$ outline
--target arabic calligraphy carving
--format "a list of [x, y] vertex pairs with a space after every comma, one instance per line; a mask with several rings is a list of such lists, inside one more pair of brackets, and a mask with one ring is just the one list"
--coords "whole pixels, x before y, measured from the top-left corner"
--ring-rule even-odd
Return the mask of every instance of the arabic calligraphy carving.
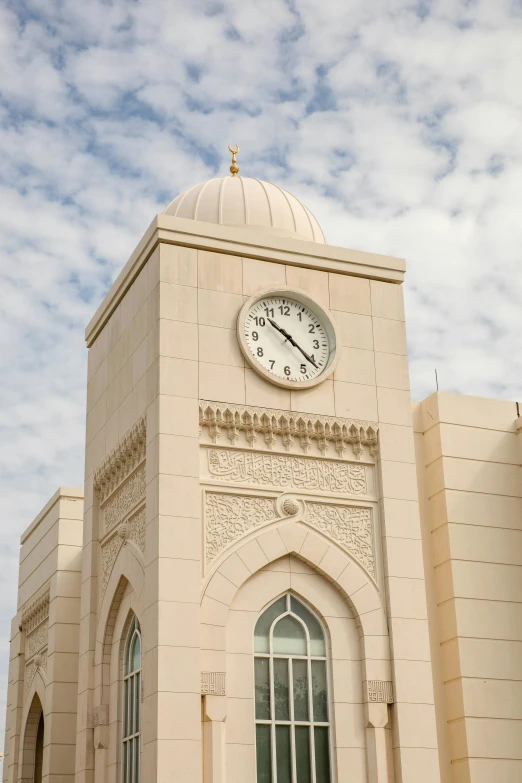
[[211, 475], [224, 481], [281, 487], [361, 495], [367, 494], [367, 484], [366, 467], [363, 465], [317, 459], [243, 451], [210, 449], [208, 453], [208, 464]]

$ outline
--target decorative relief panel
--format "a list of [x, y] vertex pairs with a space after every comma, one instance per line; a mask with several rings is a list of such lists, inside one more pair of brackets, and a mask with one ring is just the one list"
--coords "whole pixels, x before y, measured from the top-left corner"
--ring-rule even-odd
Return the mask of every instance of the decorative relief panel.
[[226, 695], [226, 672], [201, 672], [201, 693], [205, 695]]
[[103, 507], [104, 534], [108, 533], [120, 523], [125, 517], [140, 501], [144, 499], [146, 491], [146, 467], [144, 462], [125, 482], [122, 486], [117, 489], [106, 502]]
[[[287, 497], [282, 504], [283, 513], [292, 516], [299, 514], [301, 506], [304, 510], [300, 519], [333, 540], [364, 568], [375, 581], [376, 573], [373, 527], [373, 510], [369, 507], [310, 502], [302, 497], [299, 501]], [[252, 530], [270, 521], [282, 518], [277, 511], [276, 500], [272, 498], [213, 492], [207, 492], [205, 499], [205, 557], [207, 566], [231, 544]]]
[[49, 585], [45, 585], [27, 605], [22, 612], [21, 628], [25, 635], [25, 657], [26, 661], [24, 691], [24, 696], [27, 696], [32, 684], [35, 675], [39, 668], [46, 672], [47, 664], [47, 655], [49, 615], [50, 589]]
[[120, 536], [118, 531], [108, 540], [101, 545], [101, 557], [102, 571], [101, 592], [101, 596], [103, 599], [112, 570], [118, 554], [124, 543], [124, 539]]
[[378, 427], [370, 422], [301, 413], [292, 414], [286, 411], [204, 401], [200, 401], [200, 422], [201, 432], [209, 437], [212, 443], [216, 443], [223, 435], [233, 446], [242, 441], [249, 447], [273, 448], [293, 451], [297, 450], [306, 455], [313, 448], [323, 456], [332, 448], [341, 458], [350, 446], [356, 458], [360, 459], [366, 445], [371, 458], [378, 454]]
[[100, 704], [93, 708], [93, 727], [103, 726], [108, 725], [109, 720], [109, 712], [108, 705], [104, 704]]
[[144, 506], [131, 517], [126, 524], [127, 530], [126, 540], [133, 541], [143, 554], [145, 553], [145, 521], [146, 519], [145, 508]]
[[39, 626], [26, 636], [26, 658], [30, 658], [42, 648], [47, 645], [48, 635], [48, 618], [46, 618]]
[[321, 531], [336, 542], [356, 560], [376, 580], [373, 540], [372, 509], [367, 507], [344, 506], [320, 503], [306, 502], [306, 522]]
[[100, 593], [103, 598], [114, 564], [119, 552], [127, 540], [133, 541], [141, 552], [145, 552], [145, 513], [146, 481], [146, 420], [144, 416], [127, 432], [120, 442], [95, 473], [94, 484], [100, 504], [101, 554], [101, 576]]
[[230, 482], [298, 489], [359, 495], [368, 495], [367, 469], [364, 465], [294, 456], [275, 455], [256, 452], [239, 451], [228, 449], [208, 449], [208, 467], [211, 477]]
[[101, 584], [101, 596], [103, 598], [114, 564], [119, 553], [126, 541], [133, 541], [143, 554], [145, 553], [145, 506], [143, 506], [126, 521], [119, 525], [114, 534], [104, 541], [101, 546], [102, 579]]
[[217, 555], [231, 543], [239, 538], [250, 530], [268, 521], [277, 517], [274, 500], [269, 498], [253, 497], [231, 494], [207, 492], [205, 502], [205, 548], [206, 562], [210, 563]]
[[134, 470], [145, 458], [146, 452], [146, 418], [142, 416], [123, 437], [119, 444], [113, 449], [94, 474], [94, 487], [98, 495], [100, 504], [104, 503], [107, 498]]
[[48, 617], [49, 612], [50, 590], [50, 586], [47, 584], [37, 592], [37, 593], [24, 608], [22, 612], [22, 619], [21, 621], [22, 629], [27, 636], [41, 623]]
[[30, 690], [34, 677], [39, 669], [46, 673], [47, 669], [47, 663], [48, 653], [47, 649], [44, 649], [29, 662], [26, 666], [25, 673], [24, 694], [24, 698], [26, 698]]
[[393, 686], [391, 681], [379, 681], [371, 680], [367, 682], [368, 694], [368, 701], [372, 703], [383, 703], [392, 704], [394, 700], [393, 697]]

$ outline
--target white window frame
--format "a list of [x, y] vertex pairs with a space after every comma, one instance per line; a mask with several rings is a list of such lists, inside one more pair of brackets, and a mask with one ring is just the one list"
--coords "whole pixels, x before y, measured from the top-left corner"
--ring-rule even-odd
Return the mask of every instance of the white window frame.
[[[311, 772], [310, 783], [316, 783], [315, 748], [315, 727], [323, 727], [328, 729], [328, 752], [330, 779], [329, 783], [334, 783], [334, 761], [332, 747], [333, 720], [331, 694], [331, 680], [329, 666], [327, 637], [323, 624], [309, 605], [288, 591], [284, 596], [286, 601], [286, 609], [273, 620], [269, 630], [269, 653], [254, 652], [254, 667], [256, 658], [269, 659], [270, 715], [270, 719], [259, 719], [255, 716], [255, 725], [268, 725], [271, 729], [271, 757], [272, 783], [277, 783], [276, 725], [290, 725], [291, 777], [291, 783], [297, 783], [295, 736], [295, 726], [307, 726], [309, 731], [310, 765]], [[276, 624], [285, 616], [290, 616], [300, 623], [305, 633], [307, 654], [273, 653], [273, 632]], [[307, 661], [308, 693], [308, 721], [294, 721], [293, 666], [290, 661], [295, 659]], [[275, 716], [274, 671], [274, 659], [283, 659], [288, 661], [290, 721], [278, 720]], [[312, 661], [321, 661], [325, 662], [327, 696], [327, 722], [314, 721], [312, 675]], [[302, 604], [318, 622], [322, 631], [325, 645], [325, 656], [319, 656], [311, 654], [310, 637], [306, 622], [291, 610], [291, 598]], [[264, 608], [258, 617], [256, 623], [272, 604], [279, 600], [283, 596], [279, 596]], [[255, 740], [256, 764], [256, 782], [257, 780], [257, 736]]]
[[[122, 783], [140, 783], [141, 749], [141, 715], [142, 649], [142, 639], [139, 621], [134, 616], [127, 634], [123, 659], [122, 717], [122, 742], [121, 779]], [[139, 638], [140, 646], [140, 659], [139, 668], [131, 670], [132, 663], [131, 658], [135, 638]], [[131, 715], [131, 732], [127, 734], [126, 726]]]

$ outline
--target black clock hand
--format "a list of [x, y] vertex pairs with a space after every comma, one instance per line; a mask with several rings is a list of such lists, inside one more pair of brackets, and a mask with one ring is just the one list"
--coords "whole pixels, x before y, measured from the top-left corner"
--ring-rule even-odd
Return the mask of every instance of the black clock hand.
[[277, 324], [274, 320], [269, 317], [268, 316], [268, 320], [273, 327], [282, 334], [284, 335], [287, 340], [291, 342], [292, 345], [295, 345], [295, 342], [290, 334], [284, 329]]
[[268, 317], [268, 320], [273, 327], [278, 331], [285, 336], [288, 341], [301, 352], [304, 357], [318, 370], [318, 366], [312, 358], [292, 337], [286, 330], [281, 327], [272, 319]]

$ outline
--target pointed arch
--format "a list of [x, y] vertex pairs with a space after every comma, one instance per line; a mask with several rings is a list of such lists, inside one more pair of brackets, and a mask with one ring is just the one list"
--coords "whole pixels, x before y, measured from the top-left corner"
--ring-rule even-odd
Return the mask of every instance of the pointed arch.
[[285, 555], [292, 554], [307, 563], [328, 580], [333, 583], [350, 606], [364, 637], [377, 635], [384, 636], [388, 634], [387, 622], [379, 591], [370, 576], [343, 550], [319, 532], [302, 523], [290, 520], [276, 527], [262, 528], [245, 543], [233, 549], [209, 577], [202, 594], [202, 622], [209, 622], [215, 612], [215, 600], [225, 606], [220, 610], [226, 614], [236, 593], [246, 580], [257, 571]]
[[29, 695], [31, 698], [24, 726], [23, 738], [20, 750], [20, 765], [21, 775], [20, 779], [21, 783], [34, 783], [35, 779], [35, 769], [37, 742], [39, 732], [40, 722], [44, 720], [43, 715], [43, 707], [44, 701], [42, 694], [38, 694], [39, 684], [34, 682], [39, 675], [37, 673], [34, 678]]
[[111, 573], [99, 611], [96, 638], [97, 642], [96, 646], [95, 665], [102, 662], [102, 651], [105, 647], [105, 643], [109, 636], [112, 643], [112, 631], [114, 623], [109, 621], [114, 620], [127, 584], [130, 584], [139, 601], [143, 590], [145, 579], [144, 568], [135, 548], [126, 544], [119, 553]]

